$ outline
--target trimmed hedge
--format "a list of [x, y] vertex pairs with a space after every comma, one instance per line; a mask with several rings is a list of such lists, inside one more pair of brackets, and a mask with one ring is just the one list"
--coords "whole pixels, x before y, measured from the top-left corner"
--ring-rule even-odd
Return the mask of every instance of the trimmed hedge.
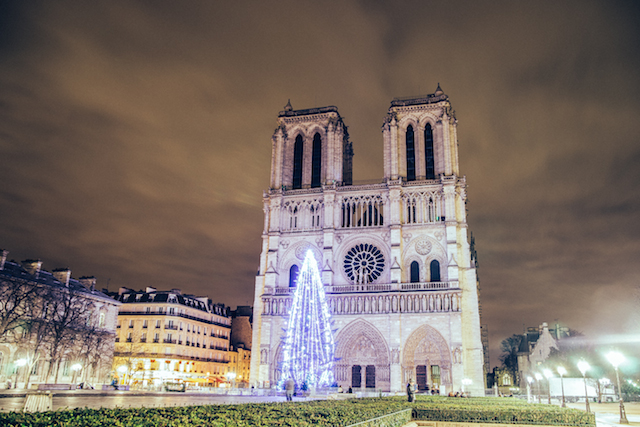
[[548, 405], [537, 405], [506, 398], [451, 398], [435, 396], [417, 396], [417, 401], [409, 404], [404, 397], [348, 399], [339, 401], [328, 400], [301, 402], [228, 405], [188, 406], [164, 408], [88, 409], [61, 410], [38, 413], [26, 413], [16, 412], [0, 413], [0, 425], [20, 427], [37, 426], [85, 426], [89, 427], [108, 426], [138, 427], [165, 426], [169, 427], [206, 426], [218, 427], [227, 426], [284, 426], [295, 427], [318, 426], [346, 426], [409, 408], [413, 409], [413, 418], [424, 420], [459, 422], [510, 423], [585, 426], [595, 426], [595, 416], [577, 410], [560, 408]]

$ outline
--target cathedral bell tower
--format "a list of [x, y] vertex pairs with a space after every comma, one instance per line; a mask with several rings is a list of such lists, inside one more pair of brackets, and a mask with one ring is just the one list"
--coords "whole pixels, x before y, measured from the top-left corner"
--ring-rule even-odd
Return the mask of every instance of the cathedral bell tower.
[[352, 181], [352, 162], [353, 152], [347, 129], [340, 116], [337, 108], [333, 106], [294, 111], [288, 101], [284, 111], [279, 112], [278, 125], [272, 137], [271, 189], [299, 189], [316, 188], [326, 184], [350, 185]]

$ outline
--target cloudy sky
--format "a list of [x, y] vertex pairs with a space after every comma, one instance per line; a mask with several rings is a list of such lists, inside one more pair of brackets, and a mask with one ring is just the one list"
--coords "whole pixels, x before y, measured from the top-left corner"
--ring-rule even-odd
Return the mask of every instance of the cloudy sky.
[[73, 276], [96, 275], [100, 287], [175, 287], [235, 306], [252, 303], [262, 232], [261, 192], [268, 187], [271, 136], [279, 113], [290, 98], [294, 109], [337, 105], [354, 141], [354, 180], [382, 178], [382, 122], [392, 98], [434, 92], [439, 82], [457, 111], [461, 169], [469, 184], [468, 220], [477, 242], [483, 321], [489, 328], [494, 366], [500, 341], [527, 326], [558, 322], [596, 339], [640, 332], [640, 324], [631, 314], [639, 309], [640, 255], [640, 5], [633, 1], [335, 1], [206, 1], [0, 2], [0, 247], [10, 250], [9, 259], [41, 258], [46, 270], [69, 266]]

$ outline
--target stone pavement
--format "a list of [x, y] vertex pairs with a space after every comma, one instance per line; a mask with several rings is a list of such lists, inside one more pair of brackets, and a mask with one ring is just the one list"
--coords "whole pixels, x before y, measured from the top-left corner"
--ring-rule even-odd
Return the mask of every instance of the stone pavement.
[[[596, 417], [596, 423], [598, 427], [611, 427], [626, 426], [619, 423], [620, 419], [619, 402], [611, 403], [590, 403], [591, 412], [595, 413]], [[624, 405], [627, 418], [629, 422], [628, 426], [640, 427], [640, 402], [625, 402]], [[587, 409], [584, 402], [579, 403], [567, 403], [567, 407], [583, 410]]]
[[[208, 405], [276, 402], [285, 401], [285, 396], [260, 396], [256, 395], [246, 396], [189, 392], [185, 393], [175, 392], [114, 391], [88, 390], [70, 390], [68, 391], [52, 391], [53, 397], [53, 409], [91, 408], [138, 407], [157, 407], [195, 405]], [[26, 394], [25, 390], [0, 390], [0, 411], [18, 411], [23, 409]], [[294, 398], [294, 400], [301, 400], [304, 398]]]

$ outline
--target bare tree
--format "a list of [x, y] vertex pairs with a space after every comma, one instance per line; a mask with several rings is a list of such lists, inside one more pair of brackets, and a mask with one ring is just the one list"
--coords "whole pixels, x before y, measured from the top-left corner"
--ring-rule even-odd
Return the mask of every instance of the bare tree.
[[15, 335], [16, 330], [24, 325], [24, 321], [35, 301], [38, 301], [41, 288], [35, 283], [22, 280], [0, 280], [0, 342], [12, 342], [22, 337]]
[[48, 308], [47, 317], [49, 329], [49, 338], [47, 342], [47, 351], [49, 359], [49, 365], [46, 377], [50, 378], [53, 373], [54, 383], [57, 383], [60, 363], [66, 354], [73, 349], [78, 331], [86, 327], [87, 320], [86, 299], [80, 296], [66, 288], [53, 288], [48, 295]]

